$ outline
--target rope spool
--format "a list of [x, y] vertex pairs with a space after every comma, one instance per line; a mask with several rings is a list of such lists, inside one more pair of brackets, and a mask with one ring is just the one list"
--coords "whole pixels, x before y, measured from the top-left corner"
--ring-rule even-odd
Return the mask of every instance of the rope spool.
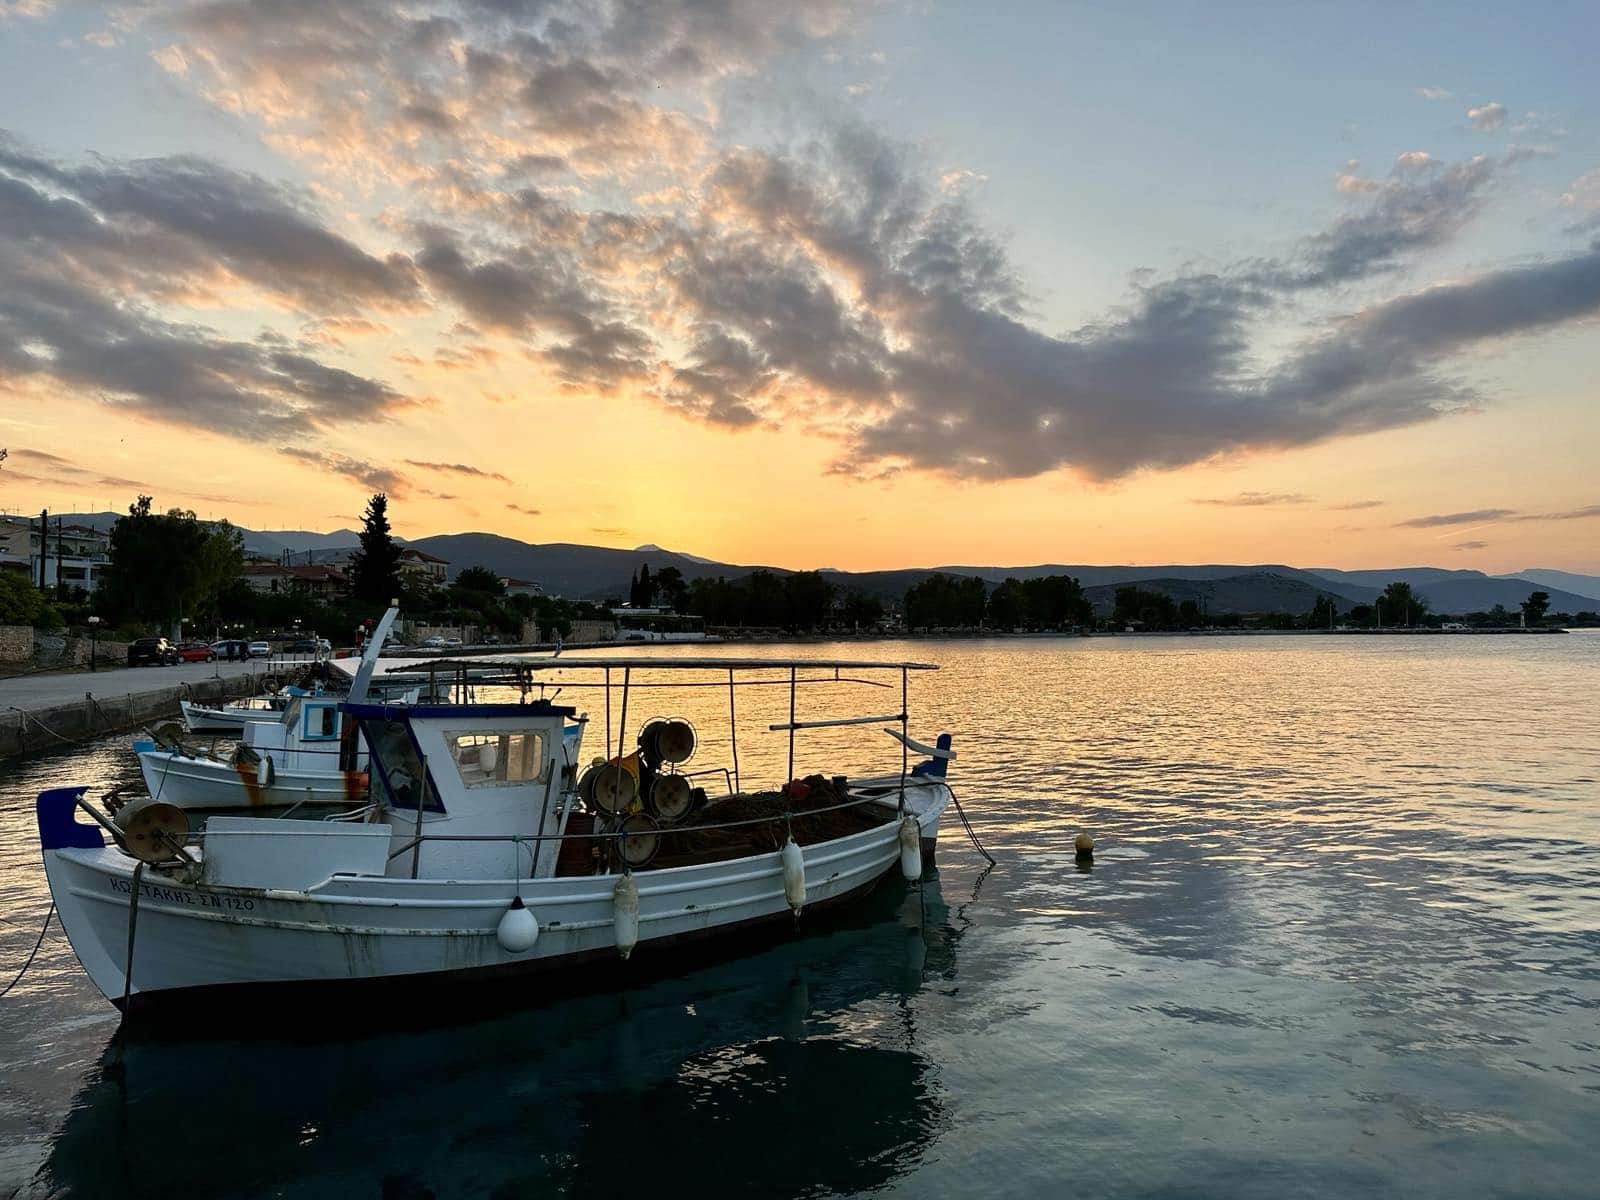
[[662, 762], [677, 765], [690, 761], [695, 751], [698, 741], [693, 727], [686, 719], [674, 718], [663, 723], [654, 737], [654, 747]]
[[175, 858], [175, 847], [182, 845], [188, 834], [188, 823], [184, 812], [173, 804], [150, 797], [143, 797], [131, 801], [121, 807], [113, 818], [113, 823], [120, 832], [124, 848], [135, 857], [146, 863], [161, 863]]
[[694, 806], [693, 788], [685, 776], [673, 774], [664, 774], [656, 777], [651, 786], [648, 798], [649, 811], [664, 824], [673, 824], [687, 816]]
[[631, 755], [623, 759], [610, 761], [600, 766], [594, 777], [591, 787], [591, 793], [594, 804], [601, 811], [609, 815], [615, 815], [633, 808], [639, 800], [639, 770], [638, 755]]
[[660, 849], [661, 837], [657, 821], [646, 813], [636, 813], [626, 818], [620, 827], [626, 836], [617, 840], [623, 859], [629, 868], [636, 869], [646, 866], [655, 858]]

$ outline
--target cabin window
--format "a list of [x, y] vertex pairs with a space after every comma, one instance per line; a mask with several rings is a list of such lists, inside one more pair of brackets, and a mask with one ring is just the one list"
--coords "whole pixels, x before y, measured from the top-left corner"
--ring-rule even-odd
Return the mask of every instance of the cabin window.
[[527, 731], [514, 732], [447, 732], [445, 739], [464, 785], [468, 787], [513, 785], [542, 780], [545, 768], [544, 739], [542, 733]]
[[333, 703], [305, 705], [303, 712], [303, 739], [308, 740], [332, 740], [337, 738], [339, 734], [338, 705]]
[[403, 722], [395, 720], [368, 720], [362, 722], [363, 733], [371, 750], [373, 774], [392, 808], [416, 809], [419, 802], [426, 811], [443, 812], [444, 808], [429, 774], [419, 756], [409, 730]]

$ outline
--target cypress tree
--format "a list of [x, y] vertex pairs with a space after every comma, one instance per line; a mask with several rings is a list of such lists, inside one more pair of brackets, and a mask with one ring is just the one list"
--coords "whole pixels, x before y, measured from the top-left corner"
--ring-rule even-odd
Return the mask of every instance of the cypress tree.
[[356, 600], [376, 606], [386, 607], [399, 591], [399, 562], [401, 551], [392, 538], [387, 513], [387, 497], [383, 492], [372, 495], [364, 515], [362, 530], [359, 537], [360, 546], [352, 560], [352, 589]]

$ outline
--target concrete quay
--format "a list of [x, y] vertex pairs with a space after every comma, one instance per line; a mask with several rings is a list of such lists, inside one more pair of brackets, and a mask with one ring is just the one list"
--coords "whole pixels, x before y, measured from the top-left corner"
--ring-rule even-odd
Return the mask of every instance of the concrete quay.
[[180, 697], [210, 703], [256, 694], [268, 665], [261, 660], [249, 662], [188, 663], [173, 666], [48, 673], [0, 679], [0, 760], [54, 749], [108, 734], [132, 730], [178, 715]]

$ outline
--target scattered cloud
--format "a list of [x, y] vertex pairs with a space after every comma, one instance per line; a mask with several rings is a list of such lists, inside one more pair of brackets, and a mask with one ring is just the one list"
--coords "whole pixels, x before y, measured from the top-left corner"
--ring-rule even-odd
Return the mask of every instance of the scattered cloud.
[[1475, 129], [1486, 132], [1495, 130], [1503, 126], [1506, 116], [1506, 108], [1502, 103], [1496, 101], [1468, 109], [1466, 116]]
[[1457, 551], [1474, 551], [1484, 549], [1490, 546], [1490, 542], [1479, 540], [1470, 540], [1454, 544], [1452, 548]]
[[1416, 94], [1429, 101], [1438, 101], [1453, 98], [1453, 93], [1446, 89], [1434, 86], [1425, 86], [1414, 89]]
[[8, 232], [0, 247], [0, 382], [48, 381], [68, 391], [96, 397], [106, 405], [251, 441], [274, 442], [348, 422], [379, 421], [416, 402], [381, 382], [320, 361], [273, 334], [248, 342], [156, 311], [164, 303], [204, 304], [222, 287], [249, 284], [293, 304], [341, 309], [355, 298], [406, 300], [415, 293], [408, 268], [378, 259], [318, 226], [275, 185], [191, 158], [126, 162], [97, 159], [91, 167], [70, 167], [24, 153], [14, 141], [0, 134], [0, 224]]
[[542, 511], [537, 509], [525, 507], [514, 503], [507, 503], [505, 507], [509, 510], [523, 515], [532, 517], [542, 515]]
[[1514, 510], [1494, 508], [1424, 516], [1403, 521], [1397, 523], [1396, 528], [1425, 528], [1446, 527], [1491, 522], [1515, 516]]
[[1379, 499], [1367, 499], [1337, 504], [1329, 507], [1335, 511], [1354, 511], [1370, 509], [1383, 506], [1386, 502]]
[[1193, 499], [1193, 503], [1204, 505], [1231, 507], [1259, 507], [1306, 504], [1311, 502], [1311, 497], [1297, 493], [1252, 492], [1240, 492], [1231, 497]]
[[412, 489], [406, 477], [391, 469], [376, 465], [339, 453], [285, 446], [279, 448], [279, 454], [311, 464], [325, 470], [357, 481], [365, 488], [395, 497], [402, 497]]
[[498, 472], [488, 471], [466, 464], [458, 463], [436, 462], [406, 459], [407, 465], [431, 471], [478, 477], [505, 483], [513, 482], [508, 476]]
[[[389, 357], [415, 373], [531, 361], [582, 394], [627, 389], [691, 420], [728, 429], [792, 427], [832, 439], [837, 471], [873, 480], [912, 470], [975, 479], [1021, 478], [1064, 469], [1097, 481], [1427, 422], [1483, 401], [1452, 368], [1484, 345], [1600, 314], [1600, 246], [1415, 292], [1394, 286], [1352, 309], [1351, 285], [1383, 283], [1462, 233], [1518, 159], [1515, 153], [1444, 163], [1413, 149], [1373, 179], [1347, 163], [1337, 218], [1276, 254], [1140, 277], [1122, 303], [1067, 331], [1041, 330], [1016, 257], [974, 210], [974, 174], [948, 169], [858, 121], [824, 116], [778, 147], [721, 144], [717, 113], [728, 80], [755, 78], [781, 55], [826, 49], [859, 24], [847, 0], [797, 6], [656, 1], [446, 4], [182, 4], [145, 18], [168, 82], [227, 112], [316, 185], [304, 190], [194, 157], [63, 162], [0, 140], [0, 380], [42, 383], [146, 416], [269, 445], [292, 445], [429, 402], [364, 373], [369, 358], [343, 357], [344, 340], [421, 329], [417, 344]], [[373, 487], [408, 487], [400, 473], [335, 454], [287, 452]], [[283, 313], [295, 334], [238, 335], [239, 311]], [[382, 195], [382, 217], [362, 226], [341, 196]], [[1196, 502], [1241, 506], [1311, 502], [1266, 493]], [[1507, 116], [1498, 101], [1469, 110], [1475, 127], [1496, 129]], [[417, 470], [505, 478], [461, 464], [415, 462]]]
[[1600, 503], [1572, 510], [1556, 512], [1518, 515], [1514, 519], [1518, 521], [1555, 521], [1584, 520], [1596, 518], [1600, 518]]

